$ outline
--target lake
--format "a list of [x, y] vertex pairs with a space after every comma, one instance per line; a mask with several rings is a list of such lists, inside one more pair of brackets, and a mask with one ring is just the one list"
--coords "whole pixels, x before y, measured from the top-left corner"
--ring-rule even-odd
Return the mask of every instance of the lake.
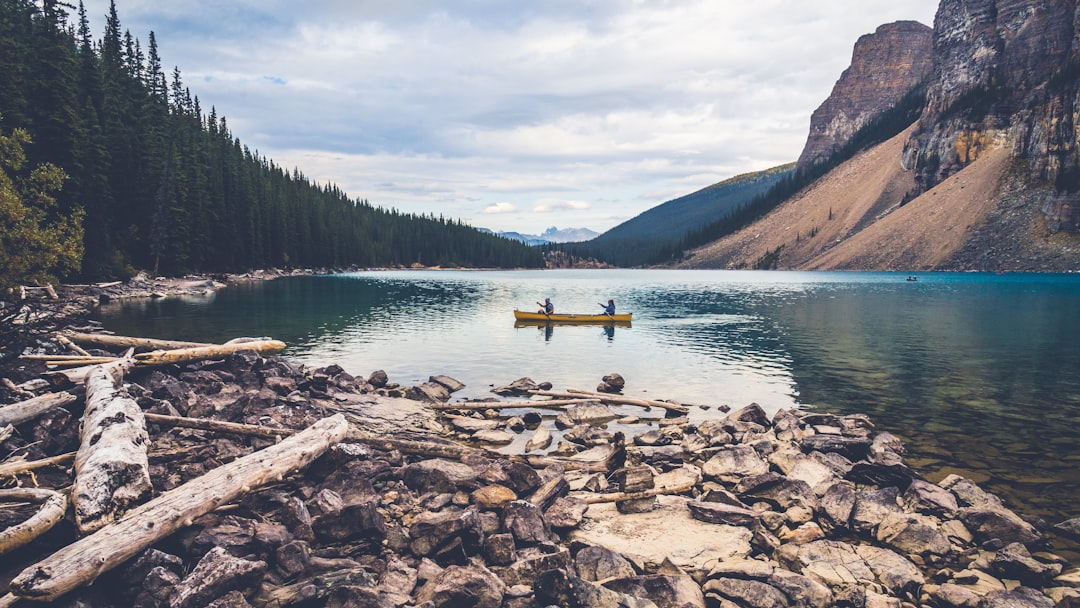
[[[268, 336], [287, 342], [286, 356], [315, 367], [336, 363], [357, 376], [385, 369], [392, 382], [413, 386], [438, 373], [452, 376], [468, 386], [454, 397], [491, 397], [490, 389], [524, 376], [565, 388], [595, 389], [603, 376], [616, 371], [626, 379], [624, 394], [704, 406], [691, 409], [694, 420], [721, 415], [718, 405], [737, 408], [756, 401], [768, 411], [798, 407], [843, 414], [867, 413], [879, 428], [904, 439], [908, 463], [933, 482], [955, 471], [1003, 497], [1018, 512], [1054, 523], [1080, 515], [1075, 505], [1080, 489], [1080, 275], [925, 273], [912, 282], [897, 273], [611, 270], [548, 270], [544, 271], [378, 271], [236, 284], [207, 297], [117, 303], [101, 309], [104, 327], [122, 335], [218, 342], [241, 336]], [[613, 297], [620, 312], [634, 312], [632, 326], [515, 326], [513, 309], [534, 310], [549, 296], [559, 312], [600, 312], [599, 303]], [[640, 408], [627, 407], [625, 413], [642, 414]]]

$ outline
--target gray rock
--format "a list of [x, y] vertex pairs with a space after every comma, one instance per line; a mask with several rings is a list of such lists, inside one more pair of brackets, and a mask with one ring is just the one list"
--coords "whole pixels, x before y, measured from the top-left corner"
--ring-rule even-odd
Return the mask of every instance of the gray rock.
[[894, 513], [903, 513], [898, 501], [899, 491], [895, 486], [876, 490], [865, 490], [856, 493], [856, 499], [850, 520], [851, 526], [855, 531], [870, 532], [874, 531], [887, 515]]
[[763, 428], [770, 428], [772, 424], [764, 410], [758, 403], [752, 403], [744, 407], [733, 411], [728, 414], [727, 418], [732, 421], [747, 422], [757, 425]]
[[959, 518], [976, 537], [982, 541], [997, 539], [1005, 543], [1018, 542], [1026, 544], [1038, 540], [1041, 536], [1036, 529], [1013, 512], [1005, 507], [988, 505], [983, 507], [964, 507], [959, 510]]
[[448, 401], [450, 397], [450, 393], [444, 385], [436, 382], [426, 382], [406, 390], [406, 397], [413, 400], [431, 403], [444, 403]]
[[537, 599], [544, 605], [552, 605], [561, 608], [657, 608], [653, 602], [624, 595], [584, 580], [565, 570], [554, 569], [545, 572], [539, 577], [534, 588]]
[[451, 377], [443, 375], [438, 375], [429, 377], [429, 382], [437, 383], [441, 385], [450, 393], [457, 392], [465, 388], [466, 385]]
[[739, 507], [717, 502], [706, 502], [698, 500], [687, 501], [687, 506], [692, 517], [697, 520], [709, 523], [746, 527], [752, 526], [758, 522], [760, 516], [757, 512]]
[[518, 542], [526, 545], [544, 542], [548, 540], [549, 534], [546, 523], [543, 518], [539, 507], [529, 502], [519, 500], [512, 502], [505, 507], [502, 516], [502, 529], [507, 532], [512, 533]]
[[855, 438], [827, 435], [813, 435], [803, 438], [800, 442], [800, 446], [803, 451], [808, 453], [814, 451], [840, 454], [848, 459], [858, 461], [866, 458], [872, 441], [865, 438]]
[[403, 477], [406, 486], [419, 493], [436, 492], [444, 493], [457, 491], [458, 489], [469, 490], [476, 489], [480, 485], [478, 481], [479, 472], [471, 466], [459, 462], [441, 459], [428, 459], [409, 464], [405, 469]]
[[267, 570], [267, 563], [260, 561], [251, 561], [231, 556], [224, 548], [214, 546], [198, 563], [189, 575], [178, 584], [169, 602], [170, 608], [201, 608], [232, 591], [242, 590], [258, 584]]
[[1001, 500], [997, 497], [984, 491], [973, 482], [953, 473], [939, 483], [940, 486], [950, 491], [956, 496], [959, 506], [964, 507], [976, 507], [1003, 506]]
[[421, 512], [413, 521], [409, 530], [411, 551], [418, 556], [425, 556], [431, 554], [451, 541], [464, 539], [468, 545], [478, 545], [483, 535], [481, 524], [476, 510], [474, 508], [459, 512], [449, 511], [437, 512], [427, 511]]
[[1047, 564], [1034, 559], [1023, 544], [1017, 543], [1011, 543], [995, 554], [991, 562], [992, 572], [1002, 578], [1018, 580], [1025, 586], [1040, 588], [1046, 585], [1062, 572], [1061, 564]]
[[585, 580], [594, 582], [609, 579], [630, 577], [637, 574], [629, 560], [615, 552], [600, 546], [587, 546], [578, 551], [574, 561], [577, 574]]
[[485, 537], [484, 541], [483, 550], [488, 564], [496, 566], [507, 566], [514, 563], [517, 558], [513, 536], [507, 533], [501, 534], [492, 534]]
[[713, 593], [748, 608], [785, 608], [790, 605], [786, 595], [779, 590], [765, 582], [732, 578], [709, 579], [701, 588], [705, 593]]
[[821, 508], [827, 519], [834, 527], [845, 528], [849, 526], [851, 514], [854, 508], [856, 500], [856, 493], [852, 485], [846, 482], [837, 482], [828, 487], [820, 501]]
[[944, 556], [952, 552], [952, 546], [945, 534], [940, 529], [940, 524], [936, 519], [923, 515], [903, 513], [889, 513], [878, 526], [876, 535], [877, 540], [902, 553], [910, 555], [933, 556]]
[[507, 586], [494, 574], [484, 566], [471, 565], [469, 566], [449, 566], [423, 585], [416, 593], [416, 598], [419, 603], [430, 602], [434, 608], [456, 608], [462, 606], [469, 606], [473, 608], [500, 608]]
[[491, 389], [494, 393], [505, 396], [522, 396], [530, 394], [530, 391], [538, 390], [538, 385], [528, 377], [524, 377], [516, 380], [508, 385]]
[[544, 513], [544, 519], [552, 528], [561, 529], [565, 529], [577, 527], [581, 523], [588, 508], [588, 504], [584, 500], [574, 497], [559, 497]]
[[519, 585], [533, 586], [542, 574], [550, 570], [572, 570], [573, 562], [570, 552], [567, 548], [548, 543], [525, 548], [517, 552], [517, 559], [512, 565], [501, 572], [500, 576], [504, 583], [510, 586]]
[[313, 520], [312, 528], [317, 537], [335, 542], [349, 540], [362, 537], [380, 540], [386, 536], [385, 520], [378, 510], [378, 499], [374, 498], [344, 505], [340, 508], [320, 515]]
[[639, 576], [609, 580], [602, 585], [606, 588], [635, 598], [648, 600], [652, 602], [659, 608], [705, 608], [705, 600], [702, 590], [690, 577], [677, 575], [655, 574], [656, 575]]
[[990, 592], [980, 600], [979, 608], [1054, 608], [1055, 604], [1049, 597], [1037, 590], [1025, 587], [1021, 587], [1011, 591], [1000, 591]]
[[768, 470], [768, 464], [753, 448], [743, 445], [734, 445], [721, 447], [715, 455], [703, 465], [702, 472], [706, 478], [713, 479], [726, 483], [736, 483], [745, 476], [765, 474]]
[[800, 606], [808, 608], [828, 608], [834, 605], [834, 598], [832, 592], [824, 585], [808, 577], [784, 569], [776, 568], [765, 582], [784, 593], [793, 606]]
[[933, 484], [921, 479], [914, 479], [902, 495], [902, 503], [907, 510], [920, 513], [932, 515], [947, 519], [954, 517], [959, 507], [955, 495], [940, 486]]

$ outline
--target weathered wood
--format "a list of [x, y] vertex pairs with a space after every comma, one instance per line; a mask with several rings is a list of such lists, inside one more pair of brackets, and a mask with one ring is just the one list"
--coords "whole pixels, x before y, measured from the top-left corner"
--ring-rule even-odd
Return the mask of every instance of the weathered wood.
[[0, 502], [25, 501], [42, 503], [37, 513], [21, 523], [10, 527], [0, 532], [0, 555], [25, 545], [46, 532], [63, 519], [67, 509], [67, 498], [63, 493], [52, 490], [44, 489], [21, 488], [17, 489], [0, 490]]
[[42, 375], [51, 385], [58, 388], [84, 384], [87, 375], [94, 367], [106, 367], [110, 373], [124, 376], [134, 365], [134, 361], [126, 356], [114, 361], [102, 364], [82, 366], [64, 370], [53, 370]]
[[69, 355], [47, 354], [27, 354], [19, 356], [21, 359], [43, 361], [85, 361], [89, 359], [99, 359], [101, 358], [116, 359], [116, 357], [102, 357], [91, 355]]
[[109, 349], [125, 349], [133, 346], [138, 349], [165, 350], [212, 346], [212, 344], [204, 343], [154, 339], [150, 338], [131, 337], [106, 334], [71, 333], [66, 336], [73, 341], [80, 344]]
[[487, 450], [469, 447], [454, 443], [440, 443], [410, 440], [387, 437], [377, 437], [354, 431], [349, 433], [347, 441], [355, 443], [363, 443], [379, 449], [388, 450], [397, 450], [403, 453], [425, 456], [431, 458], [441, 458], [455, 460], [461, 460], [470, 455], [488, 453]]
[[296, 434], [295, 430], [284, 428], [274, 428], [245, 424], [197, 418], [180, 417], [157, 414], [143, 413], [147, 423], [165, 426], [173, 426], [203, 430], [269, 438], [276, 438]]
[[74, 461], [76, 452], [70, 452], [68, 453], [54, 456], [43, 459], [31, 461], [21, 460], [5, 462], [0, 465], [0, 478], [13, 476], [25, 473], [45, 467], [66, 465]]
[[57, 334], [56, 338], [57, 342], [76, 353], [80, 355], [88, 357], [91, 356], [86, 350], [77, 345], [68, 338], [62, 334]]
[[154, 543], [191, 524], [194, 519], [232, 501], [253, 488], [274, 481], [305, 467], [336, 443], [344, 439], [349, 426], [343, 415], [339, 414], [320, 421], [279, 443], [224, 465], [161, 495], [129, 512], [122, 518], [91, 535], [80, 539], [24, 570], [11, 583], [12, 594], [18, 597], [42, 601], [51, 601], [80, 586], [91, 582], [103, 573], [123, 563]]
[[277, 354], [286, 348], [285, 343], [277, 340], [259, 340], [255, 341], [233, 343], [222, 345], [214, 345], [168, 350], [158, 350], [134, 355], [136, 366], [150, 366], [185, 363], [224, 357], [242, 351], [254, 351], [260, 354]]
[[585, 496], [579, 496], [588, 504], [592, 504], [644, 499], [662, 495], [675, 495], [684, 493], [690, 491], [695, 487], [695, 483], [691, 482], [687, 482], [679, 485], [660, 487], [656, 487], [652, 489], [636, 492], [621, 492], [600, 494], [596, 494]]
[[541, 509], [542, 511], [547, 509], [559, 498], [568, 494], [569, 490], [569, 484], [563, 475], [555, 475], [543, 484], [529, 496], [526, 500]]
[[89, 371], [86, 381], [86, 407], [81, 427], [81, 444], [75, 459], [75, 480], [72, 492], [76, 526], [84, 533], [94, 532], [152, 494], [147, 453], [149, 441], [144, 415], [140, 407], [126, 392], [117, 389], [116, 380], [103, 365]]
[[33, 419], [52, 409], [72, 403], [78, 398], [67, 392], [60, 393], [47, 393], [18, 403], [0, 406], [0, 426], [13, 425], [18, 425]]
[[596, 399], [583, 398], [575, 399], [522, 401], [510, 402], [471, 402], [452, 404], [432, 404], [428, 407], [437, 410], [473, 410], [496, 409], [563, 409], [564, 406], [598, 401]]
[[655, 407], [682, 414], [689, 413], [689, 408], [681, 405], [660, 401], [631, 398], [618, 395], [573, 389], [568, 389], [564, 392], [536, 390], [530, 392], [531, 394], [558, 398], [575, 399], [585, 395], [602, 402], [639, 406], [648, 408]]
[[44, 359], [47, 366], [54, 367], [67, 367], [90, 366], [111, 363], [121, 360], [116, 357], [94, 357], [90, 358], [68, 359]]
[[16, 385], [8, 377], [3, 377], [0, 381], [6, 389], [19, 396], [27, 398], [32, 398], [35, 394], [24, 386]]

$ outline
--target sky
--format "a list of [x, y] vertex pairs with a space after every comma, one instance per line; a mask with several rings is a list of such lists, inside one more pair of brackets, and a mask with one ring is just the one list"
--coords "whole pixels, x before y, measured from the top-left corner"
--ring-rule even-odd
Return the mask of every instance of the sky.
[[[937, 0], [530, 0], [115, 0], [121, 26], [140, 41], [145, 51], [152, 30], [168, 75], [175, 65], [207, 114], [212, 106], [242, 143], [290, 170], [295, 167], [317, 184], [335, 183], [353, 198], [405, 212], [441, 215], [484, 228], [537, 235], [548, 227], [586, 227], [601, 233], [659, 204], [739, 174], [762, 170], [796, 160], [807, 138], [811, 113], [825, 100], [850, 60], [855, 41], [885, 23], [910, 19], [932, 26]], [[102, 36], [109, 0], [83, 0], [96, 39]]]

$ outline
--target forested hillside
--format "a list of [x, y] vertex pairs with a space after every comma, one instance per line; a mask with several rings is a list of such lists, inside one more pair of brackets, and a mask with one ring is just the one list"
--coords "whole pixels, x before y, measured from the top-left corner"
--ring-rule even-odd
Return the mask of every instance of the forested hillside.
[[57, 217], [73, 217], [84, 211], [85, 253], [77, 277], [84, 279], [123, 277], [138, 268], [161, 274], [277, 267], [383, 266], [409, 264], [520, 267], [542, 266], [542, 254], [517, 242], [478, 231], [458, 221], [440, 217], [405, 214], [352, 198], [335, 186], [314, 184], [297, 169], [284, 168], [242, 144], [214, 108], [205, 111], [175, 69], [167, 75], [152, 31], [145, 44], [123, 29], [113, 3], [102, 39], [94, 40], [81, 4], [76, 15], [68, 15], [68, 5], [52, 0], [0, 0], [0, 135], [24, 128], [33, 142], [24, 145], [27, 161], [22, 172], [47, 164], [57, 166], [68, 176], [55, 196]]
[[585, 243], [569, 245], [562, 248], [576, 255], [600, 259], [623, 266], [647, 265], [667, 262], [682, 252], [681, 240], [688, 234], [726, 217], [791, 174], [794, 169], [793, 163], [762, 171], [736, 176], [656, 206]]

